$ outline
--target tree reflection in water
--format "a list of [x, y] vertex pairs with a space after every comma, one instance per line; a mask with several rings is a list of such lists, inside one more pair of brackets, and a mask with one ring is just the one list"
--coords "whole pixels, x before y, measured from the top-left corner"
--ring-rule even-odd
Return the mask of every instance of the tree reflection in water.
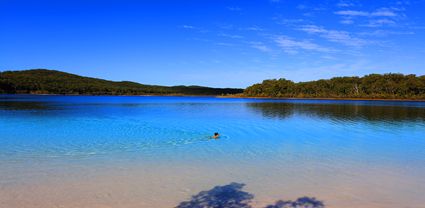
[[388, 105], [392, 103], [385, 105], [371, 105], [351, 103], [326, 103], [322, 104], [314, 103], [301, 103], [279, 102], [262, 102], [260, 103], [246, 103], [247, 108], [254, 112], [259, 113], [263, 116], [269, 118], [285, 119], [295, 115], [303, 115], [312, 117], [344, 121], [355, 121], [378, 122], [389, 122], [395, 124], [401, 124], [405, 122], [416, 121], [425, 121], [425, 108], [423, 107], [400, 105]]

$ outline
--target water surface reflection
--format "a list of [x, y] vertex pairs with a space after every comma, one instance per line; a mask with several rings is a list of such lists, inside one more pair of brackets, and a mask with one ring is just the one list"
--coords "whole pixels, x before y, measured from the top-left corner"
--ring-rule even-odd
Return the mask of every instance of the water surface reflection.
[[297, 115], [303, 115], [311, 117], [317, 117], [327, 119], [358, 121], [380, 121], [403, 122], [410, 122], [425, 121], [425, 108], [400, 106], [355, 105], [351, 104], [311, 104], [289, 103], [280, 102], [264, 103], [246, 103], [247, 107], [255, 112], [259, 113], [265, 117], [283, 119]]

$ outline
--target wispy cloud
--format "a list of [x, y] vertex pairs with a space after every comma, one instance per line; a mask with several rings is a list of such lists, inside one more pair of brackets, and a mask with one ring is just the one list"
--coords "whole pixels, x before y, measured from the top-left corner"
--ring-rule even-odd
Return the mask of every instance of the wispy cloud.
[[370, 16], [370, 13], [364, 11], [348, 10], [343, 10], [341, 11], [337, 11], [334, 13], [338, 15], [349, 16]]
[[327, 79], [328, 78], [342, 76], [361, 76], [366, 73], [376, 72], [382, 72], [382, 66], [376, 66], [375, 64], [369, 63], [369, 61], [361, 59], [356, 59], [354, 60], [341, 60], [337, 62], [326, 63], [311, 64], [311, 63], [303, 65], [298, 66], [296, 70], [293, 70], [293, 68], [284, 68], [283, 71], [287, 74], [287, 78], [296, 81], [316, 80], [319, 78]]
[[307, 24], [308, 21], [304, 19], [290, 19], [278, 17], [276, 17], [274, 18], [277, 24], [280, 24], [286, 26], [292, 27], [296, 26], [300, 24]]
[[349, 25], [354, 23], [355, 22], [351, 19], [344, 19], [339, 22], [342, 24]]
[[257, 31], [263, 31], [264, 29], [260, 27], [256, 26], [249, 26], [251, 27], [240, 28], [240, 30]]
[[382, 37], [390, 35], [413, 35], [416, 33], [412, 31], [399, 31], [381, 30], [374, 30], [376, 31], [366, 32], [362, 32], [358, 33], [359, 35], [366, 36]]
[[229, 46], [230, 47], [231, 46], [235, 46], [235, 44], [231, 43], [223, 42], [219, 42], [214, 44], [217, 44], [215, 45], [222, 46]]
[[338, 15], [354, 17], [358, 16], [367, 17], [394, 17], [399, 15], [393, 10], [395, 9], [385, 8], [381, 8], [371, 12], [355, 10], [342, 10], [334, 12], [334, 13]]
[[329, 41], [343, 44], [349, 46], [361, 47], [369, 42], [365, 40], [355, 37], [352, 36], [349, 32], [336, 30], [328, 30], [322, 27], [321, 27], [314, 25], [304, 25], [299, 28], [299, 30], [312, 34], [317, 34], [321, 37], [326, 39]]
[[185, 24], [186, 25], [181, 25], [177, 27], [182, 28], [186, 30], [190, 30], [200, 33], [208, 33], [209, 31], [202, 28], [191, 25]]
[[371, 13], [370, 15], [372, 16], [381, 17], [394, 17], [399, 15], [392, 9], [386, 8], [381, 8], [377, 10], [376, 11]]
[[212, 42], [212, 40], [211, 39], [203, 38], [193, 37], [195, 38], [188, 38], [191, 40], [205, 42]]
[[341, 0], [338, 4], [337, 2], [337, 7], [350, 7], [354, 6], [354, 3], [351, 2], [346, 0]]
[[218, 23], [217, 25], [220, 29], [229, 30], [235, 29], [235, 26], [231, 24], [223, 23]]
[[373, 19], [375, 20], [370, 20], [368, 24], [361, 25], [361, 26], [372, 27], [379, 27], [387, 25], [396, 25], [396, 22], [390, 19]]
[[259, 42], [249, 42], [249, 43], [251, 47], [261, 51], [264, 52], [270, 52], [273, 50], [264, 44], [265, 43]]
[[[342, 17], [341, 24], [354, 24], [354, 20], [357, 19], [361, 22], [360, 26], [372, 27], [391, 26], [396, 26], [398, 21], [404, 17], [404, 14], [400, 12], [404, 9], [400, 8], [392, 7], [390, 8], [382, 7], [371, 12], [367, 11], [353, 10], [340, 10], [333, 13]], [[359, 19], [360, 18], [367, 18], [365, 19]]]
[[318, 52], [329, 52], [333, 51], [332, 49], [325, 47], [319, 45], [314, 43], [307, 40], [298, 41], [296, 40], [291, 39], [285, 36], [279, 36], [274, 39], [274, 40], [278, 45], [281, 49], [282, 48], [285, 53], [291, 54], [295, 54], [299, 53], [300, 50]]
[[225, 8], [228, 9], [230, 11], [235, 11], [238, 12], [243, 10], [239, 7], [229, 7]]
[[182, 25], [179, 27], [186, 29], [195, 29], [197, 28], [191, 25]]
[[236, 39], [240, 39], [245, 38], [243, 36], [239, 35], [235, 35], [223, 33], [219, 33], [221, 34], [218, 34], [218, 36], [229, 38]]
[[307, 6], [303, 4], [299, 4], [297, 7], [297, 9], [302, 10], [304, 10], [308, 8]]

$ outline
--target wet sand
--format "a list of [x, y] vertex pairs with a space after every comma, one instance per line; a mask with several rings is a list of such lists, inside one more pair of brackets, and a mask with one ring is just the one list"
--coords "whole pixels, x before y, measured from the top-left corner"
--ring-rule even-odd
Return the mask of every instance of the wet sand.
[[[233, 182], [241, 182], [246, 184], [245, 190], [255, 195], [253, 202], [253, 207], [263, 207], [280, 199], [293, 200], [302, 196], [311, 196], [323, 201], [328, 208], [354, 208], [358, 207], [369, 208], [396, 208], [403, 207], [418, 208], [423, 207], [423, 199], [421, 195], [425, 190], [425, 180], [419, 181], [413, 172], [411, 180], [399, 176], [407, 174], [400, 169], [393, 167], [369, 167], [360, 164], [349, 167], [355, 169], [342, 172], [336, 170], [332, 173], [328, 168], [310, 168], [306, 166], [296, 166], [291, 169], [278, 171], [269, 165], [259, 164], [259, 168], [246, 165], [233, 167], [229, 164], [222, 164], [221, 168], [199, 164], [180, 164], [174, 165], [167, 163], [138, 165], [129, 163], [115, 167], [111, 164], [59, 168], [49, 167], [47, 163], [30, 171], [38, 171], [38, 174], [24, 173], [15, 177], [10, 177], [11, 181], [31, 174], [33, 178], [27, 178], [19, 183], [3, 183], [0, 187], [0, 207], [39, 208], [53, 207], [74, 208], [102, 208], [106, 207], [125, 208], [155, 207], [159, 208], [174, 207], [201, 191], [208, 190], [217, 185], [224, 185]], [[358, 168], [363, 171], [354, 170]]]

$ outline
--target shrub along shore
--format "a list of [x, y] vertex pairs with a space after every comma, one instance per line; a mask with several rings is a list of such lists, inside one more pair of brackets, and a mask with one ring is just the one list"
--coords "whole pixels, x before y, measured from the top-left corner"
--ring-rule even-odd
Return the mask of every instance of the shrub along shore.
[[280, 79], [265, 80], [261, 83], [255, 84], [245, 89], [242, 95], [248, 97], [286, 98], [311, 98], [334, 99], [369, 99], [420, 100], [425, 100], [425, 76], [394, 74], [372, 74], [361, 77], [337, 77], [330, 79], [323, 79], [315, 81], [305, 82], [300, 82], [296, 83], [290, 80]]
[[336, 99], [369, 100], [425, 100], [425, 76], [407, 75], [390, 73], [388, 74], [372, 74], [361, 77], [338, 77], [306, 82], [294, 82], [283, 78], [266, 80], [260, 83], [250, 86], [245, 89], [231, 88], [215, 88], [199, 86], [170, 86], [148, 85], [126, 81], [117, 82], [94, 78], [86, 77], [54, 70], [38, 69], [33, 70], [13, 71], [0, 72], [0, 94], [46, 94], [69, 95], [129, 95], [152, 96], [211, 96], [226, 97], [269, 98]]
[[147, 85], [134, 82], [124, 81], [118, 82], [101, 79], [80, 76], [55, 70], [37, 69], [32, 70], [16, 71], [10, 71], [0, 72], [0, 94], [48, 94], [71, 95], [199, 95], [203, 96], [210, 95], [224, 95], [229, 94], [242, 93], [244, 89], [230, 88], [215, 88], [199, 86], [169, 86]]

